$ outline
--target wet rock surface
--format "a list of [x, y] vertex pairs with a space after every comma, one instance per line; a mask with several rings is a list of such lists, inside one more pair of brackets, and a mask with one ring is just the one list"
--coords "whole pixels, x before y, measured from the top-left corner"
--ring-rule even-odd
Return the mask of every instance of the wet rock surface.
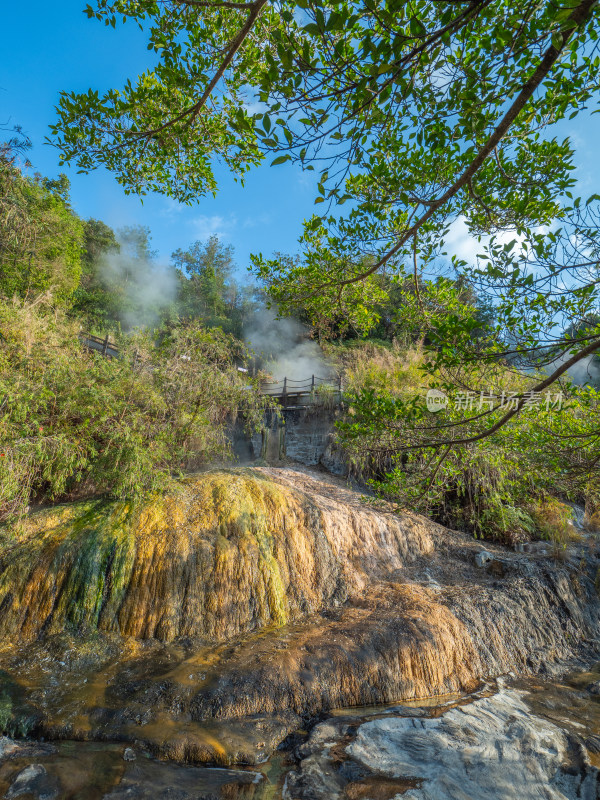
[[[581, 744], [587, 727], [579, 722], [579, 734], [532, 711], [529, 692], [501, 684], [498, 691], [478, 693], [457, 703], [421, 709], [419, 714], [396, 708], [374, 710], [362, 717], [334, 717], [316, 726], [307, 742], [298, 749], [299, 766], [288, 773], [283, 790], [283, 800], [340, 800], [354, 797], [414, 800], [595, 800], [600, 794], [599, 770]], [[567, 702], [574, 693], [572, 688], [563, 687], [562, 701]], [[554, 686], [539, 687], [547, 701], [552, 695]], [[558, 702], [553, 707], [567, 713], [569, 706], [564, 707]], [[600, 705], [592, 713], [597, 724]]]
[[0, 757], [0, 797], [9, 800], [19, 798], [41, 800], [125, 800], [129, 798], [136, 800], [265, 800], [273, 787], [263, 773], [233, 769], [182, 766], [156, 761], [143, 752], [134, 762], [123, 763], [123, 746], [65, 742], [47, 752], [38, 754], [40, 760], [29, 763], [21, 748], [19, 760], [10, 761]]
[[58, 780], [53, 776], [49, 775], [45, 767], [41, 764], [32, 764], [21, 771], [15, 778], [5, 795], [6, 800], [25, 796], [35, 798], [35, 800], [56, 800], [59, 796], [60, 788]]
[[[591, 545], [583, 559], [556, 561], [537, 552], [517, 553], [489, 544], [484, 568], [476, 566], [479, 543], [417, 516], [368, 507], [359, 493], [311, 471], [268, 468], [211, 473], [190, 480], [184, 496], [132, 511], [116, 505], [108, 514], [97, 507], [51, 511], [31, 523], [26, 537], [0, 558], [1, 596], [0, 688], [7, 732], [89, 742], [120, 741], [119, 765], [124, 770], [124, 745], [176, 763], [261, 766], [287, 736], [331, 708], [380, 703], [397, 703], [425, 696], [472, 692], [482, 678], [506, 673], [558, 675], [569, 665], [598, 657], [600, 603], [594, 582], [600, 561]], [[354, 775], [354, 796], [369, 796], [361, 778]], [[376, 788], [380, 795], [391, 789], [388, 778]]]
[[[0, 757], [0, 797], [58, 797], [70, 800], [120, 800], [125, 798], [199, 800], [416, 800], [597, 800], [600, 790], [598, 775], [600, 760], [592, 745], [600, 724], [600, 700], [582, 689], [598, 671], [570, 676], [566, 682], [508, 679], [485, 685], [470, 695], [415, 701], [408, 705], [373, 706], [339, 711], [313, 726], [309, 733], [300, 730], [286, 740], [287, 751], [261, 766], [249, 769], [226, 769], [182, 766], [152, 759], [147, 751], [136, 747], [136, 761], [124, 762], [122, 744], [61, 742], [44, 752], [34, 750], [36, 743], [3, 741], [5, 758]], [[36, 791], [17, 795], [27, 787]]]
[[184, 768], [173, 765], [163, 765], [147, 760], [127, 767], [118, 787], [109, 793], [104, 795], [103, 800], [127, 800], [131, 798], [137, 800], [216, 800], [227, 797], [251, 800], [262, 794], [260, 785], [264, 777], [258, 773], [244, 772], [224, 769]]
[[50, 743], [46, 743], [33, 741], [26, 741], [22, 740], [18, 741], [13, 740], [6, 736], [0, 736], [0, 762], [8, 759], [27, 758], [32, 758], [54, 754], [56, 751], [56, 746]]

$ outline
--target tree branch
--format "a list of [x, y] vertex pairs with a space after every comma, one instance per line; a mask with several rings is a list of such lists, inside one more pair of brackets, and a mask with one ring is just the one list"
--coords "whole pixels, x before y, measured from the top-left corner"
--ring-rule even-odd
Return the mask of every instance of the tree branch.
[[247, 3], [240, 2], [240, 3], [227, 0], [215, 0], [211, 2], [211, 0], [174, 0], [174, 2], [190, 6], [205, 8], [225, 8], [243, 10], [252, 9], [255, 4], [251, 2]]
[[[418, 449], [433, 447], [455, 446], [472, 443], [488, 437], [500, 429], [516, 415], [520, 412], [527, 402], [527, 397], [522, 395], [515, 408], [506, 413], [503, 417], [488, 429], [476, 435], [453, 440], [443, 440], [434, 442], [403, 446], [401, 450]], [[553, 383], [570, 368], [586, 357], [600, 350], [600, 340], [596, 340], [557, 368], [553, 373], [530, 390], [532, 392], [541, 392]]]
[[[400, 238], [396, 244], [371, 267], [359, 274], [345, 280], [332, 282], [343, 285], [354, 283], [363, 280], [383, 267], [438, 210], [457, 194], [459, 190], [467, 186], [488, 157], [503, 138], [557, 61], [579, 25], [586, 21], [597, 0], [583, 0], [574, 10], [567, 20], [572, 26], [569, 33], [563, 35], [563, 44], [557, 49], [552, 43], [548, 48], [543, 58], [522, 88], [518, 96], [499, 123], [492, 134], [463, 173], [438, 199], [428, 201], [429, 208]], [[314, 297], [319, 291], [333, 284], [325, 283], [316, 287], [314, 291], [302, 298], [304, 300]]]
[[[244, 24], [229, 46], [226, 55], [200, 98], [194, 105], [186, 109], [178, 115], [157, 128], [134, 134], [135, 138], [147, 138], [155, 135], [165, 130], [185, 118], [189, 117], [187, 124], [191, 124], [205, 105], [215, 87], [221, 79], [252, 28], [263, 7], [267, 4], [268, 0], [257, 0], [247, 6], [251, 10]], [[235, 4], [236, 9], [244, 7]], [[186, 3], [192, 0], [181, 0]], [[194, 1], [193, 5], [201, 5]], [[206, 2], [206, 6], [212, 4]]]

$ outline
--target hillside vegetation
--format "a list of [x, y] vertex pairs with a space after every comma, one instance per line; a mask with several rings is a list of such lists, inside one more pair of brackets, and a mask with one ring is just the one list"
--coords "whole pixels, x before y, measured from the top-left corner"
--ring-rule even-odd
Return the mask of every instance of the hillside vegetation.
[[[251, 295], [234, 283], [232, 252], [214, 239], [174, 253], [174, 266], [160, 268], [150, 247], [148, 229], [131, 227], [117, 234], [101, 221], [79, 219], [68, 203], [68, 182], [64, 176], [57, 181], [28, 177], [17, 164], [24, 144], [16, 139], [0, 150], [0, 210], [4, 215], [0, 236], [0, 519], [20, 517], [31, 504], [97, 494], [128, 498], [170, 488], [181, 473], [230, 456], [227, 428], [238, 415], [251, 430], [259, 424], [266, 401], [259, 394], [256, 382], [238, 370], [249, 354], [238, 337], [244, 310], [252, 307]], [[119, 358], [107, 358], [82, 346], [80, 332], [109, 335], [119, 345]]]
[[[116, 232], [99, 220], [81, 221], [69, 205], [67, 179], [28, 178], [22, 162], [26, 142], [15, 139], [5, 145], [0, 158], [0, 199], [5, 221], [0, 251], [0, 518], [20, 517], [31, 504], [96, 495], [132, 498], [173, 488], [177, 476], [229, 455], [228, 426], [240, 415], [249, 431], [259, 428], [267, 401], [259, 393], [258, 382], [237, 369], [250, 355], [241, 340], [245, 323], [261, 301], [259, 292], [237, 284], [232, 250], [213, 238], [174, 251], [170, 266], [158, 264], [147, 228], [127, 228]], [[583, 503], [591, 520], [600, 502], [600, 484], [595, 455], [598, 394], [594, 386], [576, 386], [564, 378], [532, 396], [531, 406], [490, 435], [478, 436], [482, 417], [493, 423], [502, 409], [488, 399], [526, 395], [543, 375], [539, 369], [525, 370], [502, 356], [448, 364], [447, 354], [464, 335], [485, 349], [497, 334], [502, 311], [464, 277], [429, 280], [372, 276], [369, 290], [347, 316], [315, 314], [313, 307], [297, 307], [296, 315], [311, 328], [327, 356], [344, 376], [346, 401], [337, 434], [355, 473], [383, 498], [479, 536], [513, 542], [540, 535], [554, 540], [560, 549], [573, 534], [569, 502]], [[108, 359], [81, 346], [80, 332], [108, 335], [119, 344], [120, 358]], [[434, 388], [449, 399], [442, 413], [430, 413], [424, 398]], [[265, 279], [265, 291], [276, 297], [278, 288]], [[279, 253], [279, 263], [293, 266], [294, 259]], [[450, 434], [450, 446], [435, 443]]]
[[519, 394], [528, 392], [536, 376], [522, 374], [501, 362], [488, 369], [475, 364], [462, 372], [464, 389], [459, 396], [448, 394], [449, 403], [443, 413], [429, 413], [424, 402], [428, 389], [443, 385], [443, 373], [426, 371], [427, 350], [420, 341], [411, 346], [383, 342], [353, 340], [329, 345], [326, 352], [344, 374], [347, 408], [338, 426], [338, 440], [348, 454], [355, 472], [370, 484], [380, 496], [421, 512], [450, 527], [473, 532], [476, 536], [516, 542], [539, 536], [554, 541], [560, 550], [576, 533], [571, 523], [571, 501], [583, 504], [591, 520], [600, 500], [600, 483], [596, 472], [576, 467], [586, 462], [586, 441], [575, 451], [569, 442], [595, 425], [599, 398], [596, 388], [564, 382], [547, 396], [535, 397], [530, 409], [514, 419], [494, 435], [440, 452], [437, 448], [410, 448], [422, 440], [423, 431], [432, 437], [466, 416], [465, 403], [470, 403], [470, 415], [476, 417], [489, 407], [489, 395], [501, 396], [506, 387]]

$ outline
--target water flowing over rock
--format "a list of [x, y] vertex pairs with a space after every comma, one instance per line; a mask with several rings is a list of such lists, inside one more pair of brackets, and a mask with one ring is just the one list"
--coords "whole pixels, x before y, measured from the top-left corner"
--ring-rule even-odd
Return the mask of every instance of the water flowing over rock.
[[132, 507], [122, 503], [81, 503], [32, 515], [18, 538], [0, 558], [0, 690], [7, 699], [6, 732], [30, 731], [51, 738], [140, 743], [156, 756], [189, 763], [261, 764], [287, 735], [318, 714], [332, 708], [404, 700], [473, 690], [482, 678], [508, 672], [553, 674], [579, 659], [597, 656], [600, 605], [594, 582], [599, 563], [596, 551], [568, 553], [561, 563], [535, 553], [521, 554], [488, 545], [492, 560], [478, 568], [474, 557], [482, 548], [470, 537], [445, 529], [417, 515], [368, 506], [361, 495], [338, 481], [307, 470], [257, 468], [204, 473], [184, 481], [180, 494]]
[[271, 480], [266, 471], [208, 473], [185, 482], [179, 495], [133, 507], [124, 503], [86, 503], [34, 515], [29, 521], [28, 536], [0, 558], [0, 636], [30, 639], [44, 633], [61, 632], [68, 626], [95, 628], [137, 638], [169, 641], [182, 636], [202, 636], [215, 642], [272, 624], [279, 625], [340, 603], [364, 588], [372, 577], [384, 578], [419, 554], [434, 550], [426, 521], [408, 516], [402, 520], [330, 498], [324, 503], [288, 485]]
[[288, 774], [283, 794], [284, 800], [342, 800], [349, 797], [401, 797], [405, 800], [590, 800], [596, 800], [600, 788], [598, 768], [592, 765], [577, 737], [547, 719], [532, 713], [524, 699], [526, 692], [502, 687], [492, 695], [475, 697], [472, 701], [429, 709], [403, 708], [382, 710], [375, 719], [333, 718], [315, 727], [308, 742], [300, 748], [300, 767]]

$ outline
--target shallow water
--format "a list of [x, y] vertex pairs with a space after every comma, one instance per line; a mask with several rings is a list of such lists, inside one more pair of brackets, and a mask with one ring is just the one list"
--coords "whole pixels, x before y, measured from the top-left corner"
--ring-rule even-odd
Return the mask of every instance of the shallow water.
[[[159, 798], [218, 798], [224, 800], [280, 800], [285, 776], [295, 766], [293, 752], [278, 750], [271, 759], [257, 767], [238, 767], [229, 769], [182, 765], [156, 760], [141, 748], [134, 746], [135, 761], [124, 761], [125, 743], [113, 743], [61, 741], [42, 745], [54, 749], [52, 753], [26, 753], [0, 762], [0, 797], [5, 797], [18, 774], [33, 764], [43, 766], [46, 771], [43, 779], [50, 788], [60, 786], [59, 794], [50, 795], [59, 800], [119, 800], [128, 797], [152, 800]], [[561, 728], [578, 735], [581, 741], [600, 735], [600, 695], [591, 693], [587, 688], [600, 680], [600, 663], [587, 670], [566, 676], [561, 680], [519, 679], [509, 680], [510, 685], [526, 692], [525, 700], [534, 714], [550, 720]], [[356, 719], [357, 723], [376, 716], [391, 714], [403, 716], [402, 709], [423, 708], [427, 714], [442, 713], [451, 707], [494, 692], [494, 684], [488, 684], [474, 695], [452, 695], [393, 704], [333, 710], [329, 716], [338, 718], [344, 716]], [[343, 742], [340, 746], [340, 768], [348, 762]], [[600, 754], [589, 752], [592, 765], [600, 767]], [[301, 730], [292, 738], [296, 743], [306, 737], [306, 731]], [[376, 793], [387, 790], [381, 785]]]

